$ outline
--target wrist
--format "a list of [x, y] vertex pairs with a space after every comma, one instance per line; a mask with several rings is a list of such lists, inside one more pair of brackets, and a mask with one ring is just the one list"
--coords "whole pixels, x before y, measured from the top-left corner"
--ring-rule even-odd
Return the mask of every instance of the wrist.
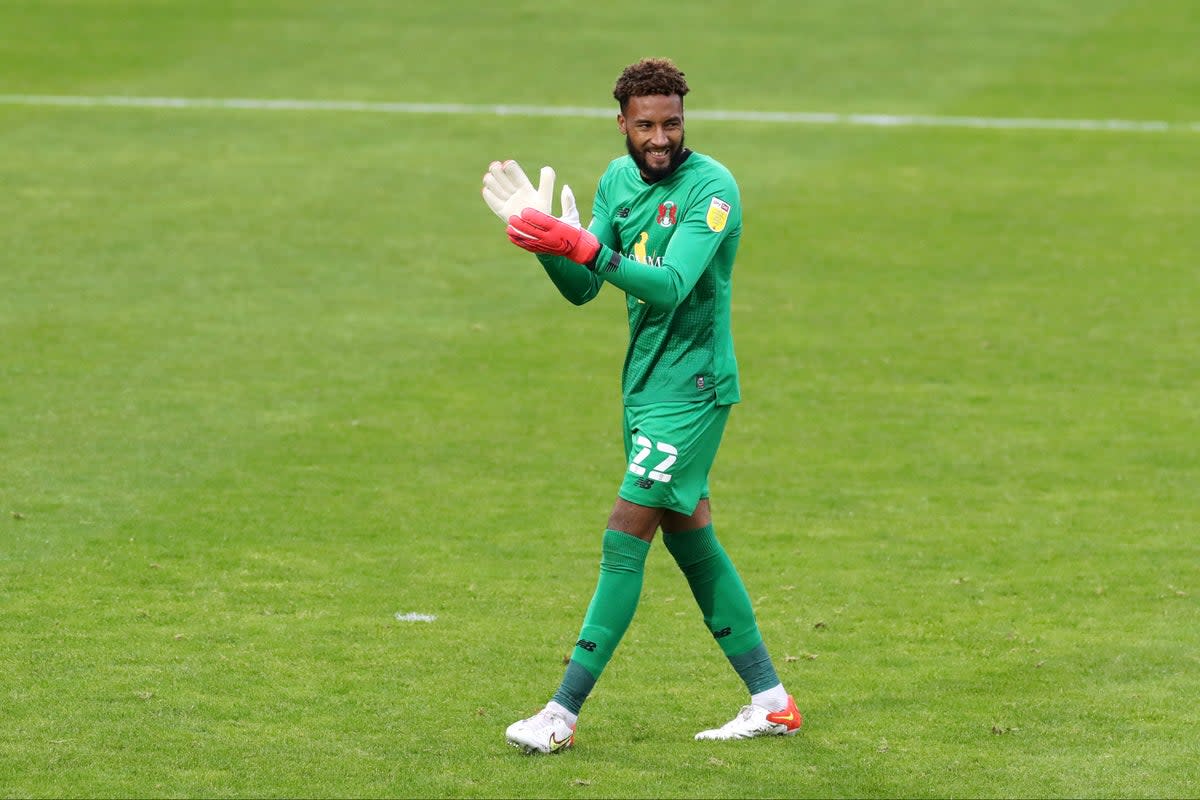
[[591, 270], [595, 271], [598, 258], [605, 248], [596, 237], [586, 230], [581, 230], [570, 255], [572, 259]]
[[616, 269], [619, 264], [621, 257], [620, 253], [601, 243], [597, 239], [597, 247], [593, 255], [584, 264], [590, 271], [599, 273], [610, 272]]
[[597, 269], [597, 264], [601, 258], [604, 251], [604, 247], [600, 245], [592, 255], [581, 262], [588, 270], [595, 272]]

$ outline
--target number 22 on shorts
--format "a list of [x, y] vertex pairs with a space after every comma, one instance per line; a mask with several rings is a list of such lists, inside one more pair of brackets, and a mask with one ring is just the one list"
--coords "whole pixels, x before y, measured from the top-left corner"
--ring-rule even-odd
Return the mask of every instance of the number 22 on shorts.
[[[678, 449], [672, 445], [661, 442], [654, 443], [646, 437], [639, 434], [634, 437], [634, 443], [638, 450], [630, 462], [629, 469], [631, 473], [664, 483], [670, 482], [671, 476], [667, 470], [676, 462], [678, 455]], [[664, 455], [663, 459], [647, 473], [647, 468], [641, 463], [648, 457], [652, 450]]]

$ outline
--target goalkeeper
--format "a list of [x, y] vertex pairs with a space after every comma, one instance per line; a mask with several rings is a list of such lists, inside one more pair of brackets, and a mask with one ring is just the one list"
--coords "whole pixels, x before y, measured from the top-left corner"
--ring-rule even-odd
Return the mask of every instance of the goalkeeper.
[[796, 733], [802, 721], [794, 701], [781, 684], [762, 639], [744, 583], [714, 533], [707, 480], [732, 405], [741, 399], [730, 324], [731, 274], [743, 226], [739, 190], [730, 172], [714, 159], [685, 148], [683, 100], [689, 89], [682, 72], [666, 59], [644, 59], [626, 68], [614, 86], [619, 131], [625, 135], [628, 154], [611, 162], [598, 184], [590, 226], [583, 230], [570, 187], [562, 187], [562, 218], [550, 216], [555, 173], [544, 167], [536, 191], [516, 161], [493, 162], [484, 176], [483, 199], [506, 223], [510, 241], [536, 255], [560, 293], [577, 306], [592, 300], [607, 282], [626, 293], [630, 336], [622, 377], [627, 468], [603, 536], [599, 580], [560, 686], [542, 712], [508, 726], [506, 740], [526, 752], [552, 753], [572, 746], [579, 711], [636, 613], [649, 546], [660, 527], [665, 545], [685, 575], [708, 628], [748, 690], [751, 700], [728, 724], [696, 734], [697, 739], [727, 740]]

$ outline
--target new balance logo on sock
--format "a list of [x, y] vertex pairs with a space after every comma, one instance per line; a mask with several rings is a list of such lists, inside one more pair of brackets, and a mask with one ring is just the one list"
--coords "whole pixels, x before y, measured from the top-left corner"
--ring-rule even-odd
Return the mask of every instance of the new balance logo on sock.
[[715, 639], [720, 639], [729, 636], [732, 632], [730, 627], [726, 627], [716, 631], [712, 631], [712, 635], [713, 635]]
[[577, 640], [576, 646], [588, 651], [589, 652], [594, 652], [597, 646], [595, 642], [583, 639]]

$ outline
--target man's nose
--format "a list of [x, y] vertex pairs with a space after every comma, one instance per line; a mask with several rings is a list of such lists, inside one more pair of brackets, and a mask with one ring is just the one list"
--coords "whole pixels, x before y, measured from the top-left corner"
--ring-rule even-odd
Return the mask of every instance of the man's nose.
[[665, 128], [661, 126], [658, 126], [654, 128], [652, 136], [652, 144], [657, 145], [666, 145], [669, 143], [669, 139], [666, 133]]

